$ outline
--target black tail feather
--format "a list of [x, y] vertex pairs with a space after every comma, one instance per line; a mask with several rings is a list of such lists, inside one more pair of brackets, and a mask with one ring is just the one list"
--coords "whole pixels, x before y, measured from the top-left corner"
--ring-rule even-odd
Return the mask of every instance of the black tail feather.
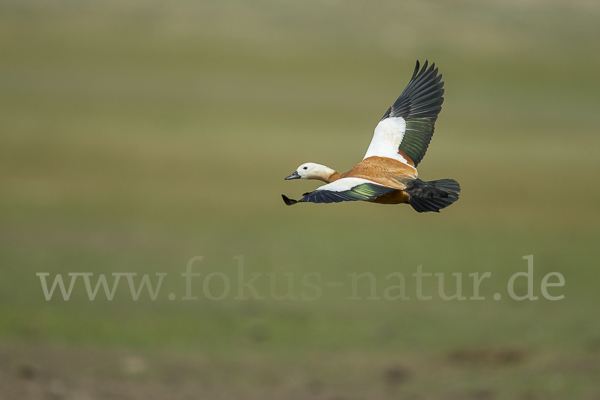
[[459, 199], [460, 185], [455, 180], [449, 179], [445, 179], [426, 182], [419, 179], [415, 179], [408, 182], [405, 190], [410, 196], [409, 204], [419, 213], [426, 212], [438, 212], [442, 209], [447, 207]]

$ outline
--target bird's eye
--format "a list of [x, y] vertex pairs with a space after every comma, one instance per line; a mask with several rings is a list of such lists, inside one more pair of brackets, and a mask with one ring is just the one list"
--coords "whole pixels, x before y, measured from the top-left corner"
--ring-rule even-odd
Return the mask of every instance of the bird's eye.
[[309, 168], [306, 166], [302, 168], [305, 170], [306, 170]]

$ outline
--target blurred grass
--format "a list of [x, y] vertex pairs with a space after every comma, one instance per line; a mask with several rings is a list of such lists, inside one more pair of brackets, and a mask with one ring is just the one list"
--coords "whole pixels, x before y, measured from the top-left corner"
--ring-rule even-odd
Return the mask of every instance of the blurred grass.
[[[251, 354], [285, 368], [283, 353], [301, 360], [358, 352], [357, 368], [367, 368], [372, 358], [396, 352], [417, 370], [439, 375], [434, 361], [414, 361], [420, 357], [441, 357], [464, 348], [512, 347], [540, 357], [576, 357], [591, 353], [596, 367], [576, 384], [592, 393], [599, 374], [600, 323], [597, 317], [598, 251], [598, 117], [600, 9], [594, 2], [436, 2], [281, 1], [57, 2], [7, 1], [0, 3], [0, 263], [0, 338], [27, 343], [45, 341], [157, 349], [192, 349], [228, 361]], [[279, 193], [295, 196], [316, 186], [313, 182], [286, 182], [282, 180], [301, 163], [313, 160], [344, 172], [361, 159], [377, 121], [407, 83], [416, 59], [436, 61], [446, 81], [446, 100], [431, 147], [419, 170], [422, 179], [456, 178], [464, 188], [459, 202], [438, 215], [419, 215], [409, 208], [360, 204], [284, 207]], [[203, 254], [202, 273], [221, 271], [235, 278], [236, 255], [244, 255], [247, 273], [323, 273], [324, 282], [345, 280], [349, 272], [373, 272], [383, 291], [385, 276], [398, 270], [408, 277], [421, 264], [426, 272], [463, 272], [468, 295], [467, 273], [492, 272], [483, 302], [417, 301], [409, 279], [410, 301], [348, 301], [349, 291], [324, 287], [324, 295], [316, 301], [232, 300], [167, 301], [165, 294], [184, 290], [178, 278], [190, 257]], [[45, 301], [35, 272], [169, 273], [158, 301], [131, 301], [123, 284], [112, 301], [88, 301], [82, 287], [75, 288], [72, 301]], [[537, 289], [544, 273], [559, 271], [565, 276], [564, 301], [493, 301], [513, 273], [525, 270], [526, 254], [534, 254]], [[418, 387], [433, 397], [488, 380], [460, 370], [446, 389]], [[573, 390], [574, 374], [556, 369], [568, 382], [559, 387], [533, 386], [552, 398], [577, 398], [582, 394]], [[544, 382], [548, 371], [532, 362], [518, 367]], [[524, 381], [497, 388], [504, 396], [529, 390]], [[256, 285], [268, 296], [268, 286], [263, 282]], [[436, 293], [434, 280], [426, 290]]]

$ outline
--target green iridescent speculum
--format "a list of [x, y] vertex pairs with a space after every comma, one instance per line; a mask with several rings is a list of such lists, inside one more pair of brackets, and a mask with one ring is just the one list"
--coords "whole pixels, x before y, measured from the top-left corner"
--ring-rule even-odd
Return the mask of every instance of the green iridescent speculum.
[[389, 192], [391, 188], [376, 185], [367, 183], [365, 183], [356, 186], [350, 190], [347, 194], [353, 197], [358, 198], [362, 200], [368, 200], [372, 199]]
[[[406, 120], [406, 133], [398, 149], [402, 151], [415, 163], [416, 167], [423, 158], [426, 152], [434, 132], [434, 124], [427, 118], [414, 118]], [[417, 134], [409, 134], [413, 132]]]

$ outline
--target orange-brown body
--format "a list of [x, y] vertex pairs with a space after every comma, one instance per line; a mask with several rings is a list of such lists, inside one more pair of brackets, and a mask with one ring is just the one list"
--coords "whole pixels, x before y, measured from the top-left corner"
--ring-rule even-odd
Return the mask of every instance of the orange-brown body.
[[403, 183], [405, 179], [417, 179], [417, 173], [416, 169], [399, 161], [389, 158], [373, 156], [365, 159], [347, 172], [343, 173], [334, 172], [325, 179], [325, 182], [330, 183], [340, 179], [349, 177], [362, 178], [386, 186], [398, 189], [398, 191], [392, 192], [378, 198], [373, 202], [384, 204], [392, 204], [407, 203], [410, 197], [404, 190], [407, 186]]

